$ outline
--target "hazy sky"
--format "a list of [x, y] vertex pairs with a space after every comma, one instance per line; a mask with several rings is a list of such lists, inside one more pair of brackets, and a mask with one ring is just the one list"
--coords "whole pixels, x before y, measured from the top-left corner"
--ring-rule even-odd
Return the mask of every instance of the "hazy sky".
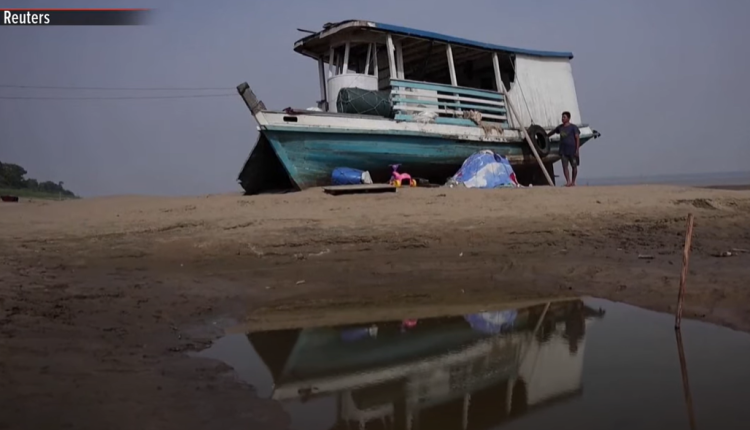
[[[159, 9], [152, 25], [137, 27], [0, 27], [0, 85], [33, 85], [115, 87], [221, 87], [225, 90], [194, 92], [33, 90], [0, 88], [0, 160], [21, 163], [33, 177], [64, 181], [67, 187], [85, 196], [109, 194], [194, 194], [240, 190], [235, 179], [256, 139], [255, 123], [233, 87], [246, 80], [269, 108], [309, 107], [319, 98], [316, 62], [293, 52], [293, 41], [305, 36], [295, 28], [320, 29], [323, 23], [351, 19], [368, 19], [513, 46], [574, 52], [573, 68], [583, 120], [604, 134], [582, 150], [581, 178], [749, 170], [750, 144], [744, 136], [750, 108], [750, 25], [750, 0], [488, 0], [484, 1], [408, 0], [355, 1], [331, 0], [240, 1], [236, 0], [96, 1], [0, 1], [2, 7], [149, 7]], [[228, 97], [151, 100], [11, 100], [2, 96], [41, 96], [80, 97], [203, 94], [228, 93]]]

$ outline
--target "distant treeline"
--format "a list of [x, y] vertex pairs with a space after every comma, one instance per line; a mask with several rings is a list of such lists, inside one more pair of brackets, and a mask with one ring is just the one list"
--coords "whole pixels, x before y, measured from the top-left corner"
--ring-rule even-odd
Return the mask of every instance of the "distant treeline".
[[67, 197], [76, 197], [72, 191], [68, 190], [63, 187], [63, 182], [56, 183], [51, 181], [39, 181], [33, 178], [26, 178], [27, 171], [21, 165], [10, 163], [4, 163], [0, 161], [0, 188], [6, 188], [22, 190], [27, 190], [41, 193], [60, 194]]

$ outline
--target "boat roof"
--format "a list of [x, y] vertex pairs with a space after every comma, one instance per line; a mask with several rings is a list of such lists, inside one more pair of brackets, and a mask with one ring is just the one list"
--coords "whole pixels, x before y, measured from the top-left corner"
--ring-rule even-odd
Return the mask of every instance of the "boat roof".
[[442, 34], [434, 32], [421, 30], [400, 26], [361, 20], [348, 20], [343, 22], [325, 24], [323, 30], [305, 37], [297, 41], [294, 47], [295, 51], [308, 55], [311, 53], [305, 48], [312, 43], [329, 37], [344, 30], [371, 30], [407, 36], [415, 38], [478, 49], [531, 56], [553, 58], [573, 58], [573, 52], [546, 51], [517, 48], [477, 41]]

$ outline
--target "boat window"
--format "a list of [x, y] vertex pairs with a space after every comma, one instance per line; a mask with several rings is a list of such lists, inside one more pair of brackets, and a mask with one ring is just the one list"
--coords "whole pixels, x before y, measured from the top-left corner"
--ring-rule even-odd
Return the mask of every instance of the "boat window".
[[345, 45], [341, 45], [333, 48], [333, 52], [332, 61], [329, 61], [329, 65], [331, 68], [331, 75], [335, 76], [343, 73], [343, 62], [345, 55]]
[[[375, 68], [382, 70], [382, 55], [385, 51], [382, 45], [367, 43], [350, 43], [348, 57], [346, 51], [346, 44], [333, 48], [333, 61], [330, 57], [330, 53], [324, 57], [324, 60], [332, 72], [331, 76], [339, 75], [343, 73], [346, 60], [346, 73], [366, 74], [372, 76], [376, 75]], [[387, 58], [384, 66], [387, 68]], [[378, 57], [377, 61], [375, 58], [376, 54]]]
[[498, 53], [499, 66], [501, 75], [501, 79], [505, 87], [508, 92], [511, 88], [511, 83], [515, 82], [516, 78], [515, 71], [515, 56], [510, 54], [506, 54]]
[[[445, 44], [421, 40], [405, 38], [401, 40], [404, 60], [404, 78], [410, 80], [450, 85], [451, 82]], [[461, 47], [453, 45], [452, 49], [457, 85], [465, 87], [497, 91], [491, 52]], [[502, 81], [508, 91], [515, 77], [512, 55], [498, 53]]]
[[[453, 51], [454, 63], [456, 71], [457, 83], [460, 86], [480, 89], [497, 91], [493, 64], [492, 59], [492, 53], [484, 51], [480, 51], [461, 47], [454, 47]], [[510, 55], [499, 53], [498, 56], [500, 67], [501, 78], [507, 90], [510, 90], [510, 84], [514, 78], [513, 66], [510, 62], [511, 60]]]
[[[371, 75], [374, 75], [372, 47], [372, 44], [352, 44], [350, 49], [349, 64], [349, 72]], [[368, 59], [368, 53], [369, 55], [369, 62]]]

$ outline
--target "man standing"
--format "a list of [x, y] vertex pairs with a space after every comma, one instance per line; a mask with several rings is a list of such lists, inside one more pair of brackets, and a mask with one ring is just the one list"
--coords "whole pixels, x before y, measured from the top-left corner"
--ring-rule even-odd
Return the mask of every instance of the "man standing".
[[[566, 111], [562, 113], [562, 124], [558, 126], [547, 135], [551, 136], [555, 134], [560, 134], [559, 153], [561, 157], [564, 176], [566, 180], [566, 187], [576, 186], [578, 167], [580, 140], [580, 132], [578, 128], [575, 124], [570, 123], [570, 113]], [[572, 182], [568, 169], [569, 163], [572, 167]]]

